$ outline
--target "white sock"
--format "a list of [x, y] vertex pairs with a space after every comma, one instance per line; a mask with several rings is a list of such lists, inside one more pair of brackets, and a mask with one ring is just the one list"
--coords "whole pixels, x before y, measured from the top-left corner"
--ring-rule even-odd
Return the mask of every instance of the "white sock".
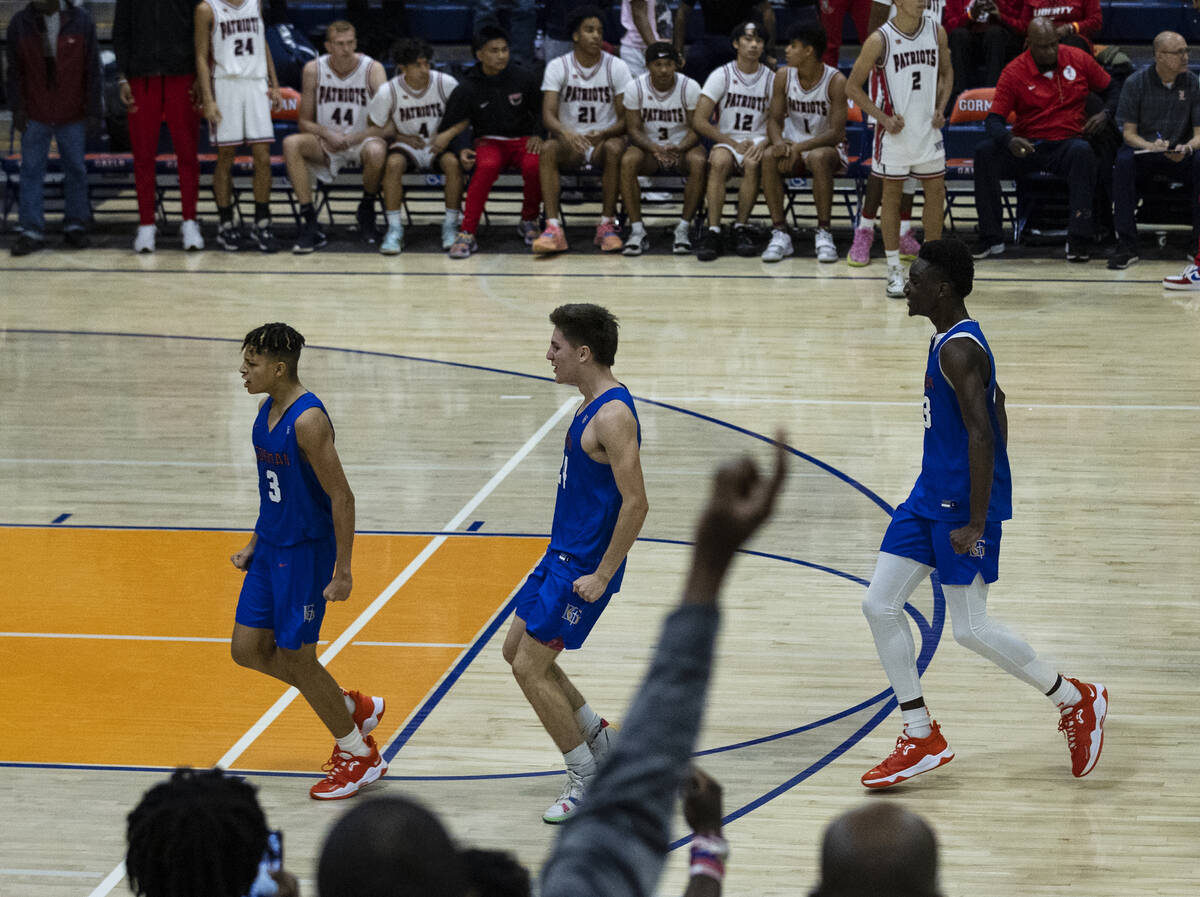
[[343, 737], [335, 739], [340, 750], [361, 757], [371, 755], [371, 749], [366, 743], [359, 729], [355, 726], [349, 734]]
[[644, 236], [645, 232], [644, 223], [641, 221], [631, 223], [631, 235], [639, 235]]
[[548, 228], [551, 227], [561, 227], [561, 221], [557, 218], [548, 218], [546, 222]]
[[911, 231], [912, 225], [911, 219], [901, 219], [900, 224], [900, 233], [902, 236]]
[[682, 226], [686, 227], [690, 227], [690, 223], [688, 221], [681, 218], [677, 223], [676, 227]]
[[592, 741], [602, 728], [602, 718], [586, 703], [574, 714], [581, 733], [587, 742]]
[[595, 775], [597, 770], [594, 758], [586, 742], [585, 742], [563, 755], [567, 768], [586, 779]]
[[931, 720], [927, 707], [922, 706], [909, 710], [902, 710], [902, 717], [905, 734], [913, 738], [926, 738], [932, 733]]
[[1065, 677], [1062, 677], [1061, 684], [1052, 692], [1048, 696], [1053, 703], [1060, 709], [1074, 706], [1082, 700], [1082, 696], [1077, 687], [1069, 680]]
[[445, 208], [445, 216], [446, 220], [460, 221], [462, 217], [462, 213], [460, 209]]
[[402, 226], [402, 210], [396, 210], [394, 211], [386, 211], [385, 214], [389, 228], [398, 228]]
[[861, 229], [869, 229], [873, 231], [875, 226], [875, 219], [860, 216], [858, 227]]
[[901, 267], [899, 248], [895, 250], [885, 250], [886, 261], [889, 268], [897, 268]]

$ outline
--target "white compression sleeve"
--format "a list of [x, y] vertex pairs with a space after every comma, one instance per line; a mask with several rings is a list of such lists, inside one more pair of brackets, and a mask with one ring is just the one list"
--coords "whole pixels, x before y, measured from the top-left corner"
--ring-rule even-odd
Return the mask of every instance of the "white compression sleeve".
[[863, 611], [869, 623], [881, 663], [898, 701], [903, 703], [922, 696], [916, 664], [915, 644], [903, 607], [917, 586], [933, 569], [914, 560], [880, 551], [875, 570], [862, 605]]

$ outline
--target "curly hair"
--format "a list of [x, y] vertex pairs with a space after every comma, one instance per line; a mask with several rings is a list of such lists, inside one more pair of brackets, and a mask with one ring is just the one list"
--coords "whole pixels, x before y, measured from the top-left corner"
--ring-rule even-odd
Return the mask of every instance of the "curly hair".
[[251, 349], [256, 353], [287, 363], [292, 373], [296, 374], [300, 353], [305, 344], [305, 339], [298, 331], [284, 323], [276, 322], [262, 325], [246, 333], [241, 349]]
[[964, 243], [952, 237], [925, 242], [922, 246], [917, 256], [936, 269], [942, 280], [950, 285], [958, 299], [965, 299], [973, 290], [974, 265], [971, 253]]

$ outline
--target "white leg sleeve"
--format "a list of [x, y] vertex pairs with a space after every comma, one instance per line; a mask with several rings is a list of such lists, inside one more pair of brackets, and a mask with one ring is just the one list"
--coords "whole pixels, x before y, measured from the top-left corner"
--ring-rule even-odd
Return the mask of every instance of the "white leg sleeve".
[[902, 703], [921, 697], [921, 691], [916, 663], [915, 645], [909, 622], [903, 609], [906, 602], [917, 586], [933, 569], [908, 558], [881, 552], [862, 607], [870, 626], [880, 660], [898, 701]]
[[1028, 643], [1004, 624], [988, 617], [986, 605], [988, 588], [981, 575], [977, 575], [969, 586], [944, 585], [943, 589], [952, 620], [954, 636], [957, 642], [990, 660], [1005, 671], [1035, 687], [1044, 694], [1054, 687], [1058, 673], [1045, 662], [1038, 659], [1036, 653]]

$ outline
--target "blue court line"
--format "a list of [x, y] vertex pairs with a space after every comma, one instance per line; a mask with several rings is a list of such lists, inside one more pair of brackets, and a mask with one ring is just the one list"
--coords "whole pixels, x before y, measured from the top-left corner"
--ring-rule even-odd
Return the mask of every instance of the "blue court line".
[[[141, 276], [160, 275], [213, 276], [217, 277], [280, 276], [291, 278], [314, 277], [508, 278], [634, 279], [643, 280], [740, 280], [795, 281], [815, 280], [830, 282], [830, 274], [761, 274], [647, 273], [495, 272], [465, 270], [440, 272], [336, 270], [279, 270], [261, 269], [248, 271], [171, 269], [90, 268], [78, 267], [49, 268], [28, 266], [0, 267], [0, 273], [30, 273], [131, 274]], [[1039, 277], [1037, 282], [1083, 284], [1089, 283], [1114, 284], [1112, 278], [1091, 278]], [[886, 276], [837, 277], [839, 283], [886, 281]], [[974, 281], [1017, 284], [1024, 282], [1013, 278], [975, 276]], [[1161, 278], [1142, 280], [1122, 280], [1119, 285], [1161, 285]]]
[[62, 523], [73, 515], [69, 512], [66, 512], [59, 515], [52, 521], [51, 520], [51, 525], [57, 525]]
[[476, 532], [482, 528], [484, 524], [484, 520], [476, 520], [471, 523], [467, 528], [467, 532]]

